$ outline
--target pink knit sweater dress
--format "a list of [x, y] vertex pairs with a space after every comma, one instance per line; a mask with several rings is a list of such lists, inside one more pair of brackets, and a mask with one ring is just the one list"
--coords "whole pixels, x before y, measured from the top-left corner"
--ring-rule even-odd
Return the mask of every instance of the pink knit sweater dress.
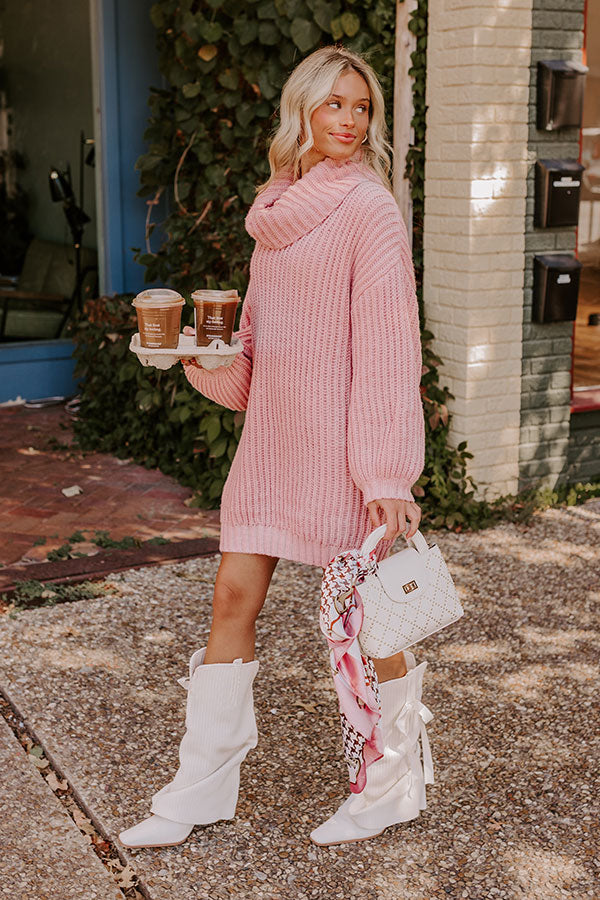
[[[424, 466], [424, 422], [420, 392], [421, 350], [413, 265], [405, 226], [395, 200], [357, 153], [349, 161], [323, 160], [294, 182], [290, 173], [281, 174], [255, 201], [246, 218], [246, 229], [256, 241], [238, 334], [245, 347], [231, 366], [209, 371], [184, 364], [186, 376], [195, 389], [227, 408], [246, 411], [242, 435], [222, 494], [220, 550], [269, 555], [323, 567], [338, 553], [359, 546], [372, 529], [366, 504], [376, 498], [414, 499], [411, 488]], [[388, 554], [390, 542], [379, 543], [378, 559]]]

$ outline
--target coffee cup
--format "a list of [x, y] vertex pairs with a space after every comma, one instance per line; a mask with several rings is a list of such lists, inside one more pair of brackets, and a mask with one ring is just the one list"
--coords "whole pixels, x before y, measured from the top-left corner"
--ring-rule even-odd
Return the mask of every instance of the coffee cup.
[[239, 296], [237, 290], [197, 290], [191, 294], [194, 305], [196, 340], [196, 346], [207, 347], [214, 339], [219, 339], [227, 344], [231, 342]]
[[147, 348], [178, 348], [182, 309], [186, 302], [178, 292], [163, 288], [154, 288], [142, 291], [134, 299], [132, 305], [136, 308], [141, 346]]

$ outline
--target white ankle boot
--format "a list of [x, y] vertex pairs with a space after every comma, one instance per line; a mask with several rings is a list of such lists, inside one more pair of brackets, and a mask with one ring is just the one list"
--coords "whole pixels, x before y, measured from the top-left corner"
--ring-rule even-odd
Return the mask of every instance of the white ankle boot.
[[187, 691], [186, 730], [179, 748], [180, 765], [174, 779], [153, 796], [151, 808], [153, 815], [118, 835], [122, 844], [130, 848], [168, 846], [181, 843], [186, 839], [196, 824], [206, 824], [234, 817], [239, 788], [240, 767], [249, 750], [257, 745], [257, 730], [254, 712], [252, 686], [259, 667], [259, 661], [244, 663], [239, 659], [231, 663], [204, 664], [205, 647], [195, 652], [190, 661], [189, 678], [177, 679]]
[[[310, 834], [311, 840], [319, 846], [364, 840], [381, 834], [388, 826], [415, 819], [426, 806], [425, 785], [434, 781], [431, 753], [425, 726], [432, 718], [432, 714], [421, 701], [423, 677], [427, 662], [416, 666], [413, 652], [404, 651], [408, 670], [404, 677], [380, 683], [382, 717], [381, 724], [384, 746], [384, 756], [368, 767], [366, 786], [361, 793], [351, 794], [334, 815]], [[423, 764], [419, 747], [419, 739], [422, 745]]]

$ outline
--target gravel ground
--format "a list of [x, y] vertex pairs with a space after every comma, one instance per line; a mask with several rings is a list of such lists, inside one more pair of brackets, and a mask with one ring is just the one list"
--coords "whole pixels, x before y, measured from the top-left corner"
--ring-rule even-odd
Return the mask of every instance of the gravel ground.
[[[237, 820], [196, 829], [189, 841], [176, 848], [131, 852], [132, 865], [152, 900], [255, 898], [402, 900], [517, 898], [544, 900], [600, 897], [599, 857], [598, 610], [600, 595], [600, 500], [577, 507], [545, 510], [526, 526], [506, 523], [484, 531], [462, 534], [426, 532], [428, 543], [438, 543], [454, 577], [466, 614], [461, 621], [416, 647], [417, 662], [428, 660], [423, 699], [435, 716], [429, 728], [437, 783], [428, 788], [428, 807], [417, 820], [362, 844], [320, 850], [309, 843], [308, 833], [346, 797], [347, 784], [333, 690], [318, 621], [319, 569], [280, 560], [259, 625], [257, 656], [262, 665], [255, 682], [259, 744], [244, 763]], [[25, 613], [0, 625], [1, 683], [80, 792], [95, 817], [112, 836], [148, 813], [151, 794], [174, 775], [186, 699], [175, 678], [185, 674], [190, 653], [204, 642], [209, 627], [212, 587], [220, 556], [129, 572], [113, 577], [114, 596]]]

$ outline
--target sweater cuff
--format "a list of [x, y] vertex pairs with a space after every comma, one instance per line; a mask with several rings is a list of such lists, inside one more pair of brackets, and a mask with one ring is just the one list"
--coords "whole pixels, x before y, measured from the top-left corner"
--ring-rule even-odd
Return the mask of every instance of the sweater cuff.
[[360, 487], [363, 495], [365, 507], [371, 500], [392, 499], [399, 499], [414, 502], [414, 497], [410, 489], [411, 485], [402, 482], [396, 479], [373, 479], [364, 483]]

